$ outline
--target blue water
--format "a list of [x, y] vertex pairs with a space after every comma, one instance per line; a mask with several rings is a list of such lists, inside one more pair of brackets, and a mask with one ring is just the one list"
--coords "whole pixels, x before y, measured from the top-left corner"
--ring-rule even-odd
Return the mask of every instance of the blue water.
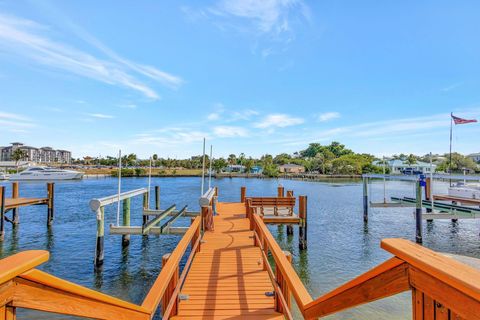
[[[106, 212], [105, 263], [101, 272], [94, 273], [93, 263], [96, 235], [96, 216], [88, 207], [89, 200], [117, 193], [117, 180], [112, 178], [55, 183], [55, 221], [49, 230], [46, 225], [46, 207], [40, 206], [20, 209], [20, 225], [13, 230], [10, 224], [6, 224], [5, 240], [0, 245], [0, 258], [24, 250], [41, 249], [50, 251], [50, 260], [39, 268], [55, 275], [85, 286], [140, 304], [161, 269], [161, 259], [164, 254], [172, 251], [179, 240], [179, 236], [132, 236], [130, 247], [122, 249], [120, 236], [108, 235], [108, 225], [116, 221], [116, 205], [108, 206]], [[294, 190], [295, 195], [308, 195], [308, 249], [302, 252], [298, 251], [298, 230], [296, 226], [294, 236], [287, 236], [284, 226], [268, 226], [284, 250], [292, 251], [294, 266], [312, 296], [317, 297], [329, 291], [389, 258], [390, 254], [379, 247], [382, 238], [398, 237], [414, 240], [415, 224], [411, 208], [371, 209], [368, 225], [364, 225], [362, 209], [362, 186], [359, 181], [325, 182], [307, 182], [290, 180], [225, 178], [211, 181], [213, 185], [218, 186], [220, 201], [239, 201], [241, 186], [247, 186], [247, 195], [275, 195], [279, 182], [288, 190]], [[465, 255], [480, 258], [479, 224], [474, 220], [460, 220], [457, 224], [447, 220], [424, 224], [424, 245], [434, 250]], [[406, 293], [330, 316], [329, 319], [403, 319], [411, 317], [410, 294]], [[198, 197], [200, 193], [200, 178], [152, 178], [152, 186], [159, 185], [161, 189], [161, 207], [165, 208], [175, 203], [178, 208], [188, 205], [190, 210], [198, 210]], [[386, 196], [414, 196], [413, 185], [408, 182], [388, 182]], [[26, 197], [38, 197], [46, 194], [46, 183], [26, 183], [20, 183], [20, 195]], [[147, 186], [146, 178], [125, 178], [122, 182], [123, 191]], [[132, 200], [132, 225], [141, 225], [141, 196]], [[383, 183], [379, 181], [371, 185], [371, 198], [375, 201], [383, 201]], [[50, 319], [51, 315], [28, 311], [19, 311], [19, 319]], [[436, 184], [434, 193], [445, 192], [446, 184]], [[189, 218], [183, 218], [174, 225], [186, 227], [189, 223]], [[11, 192], [9, 183], [2, 183], [8, 187], [6, 192]]]

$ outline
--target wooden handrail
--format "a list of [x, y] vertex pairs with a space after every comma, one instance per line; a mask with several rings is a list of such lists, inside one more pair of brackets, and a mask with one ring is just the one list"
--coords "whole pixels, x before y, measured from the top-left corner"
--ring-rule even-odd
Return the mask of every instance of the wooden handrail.
[[449, 285], [463, 293], [479, 301], [480, 301], [480, 271], [460, 262], [456, 260], [404, 239], [385, 239], [381, 241], [381, 248], [385, 249], [410, 265], [428, 274]]
[[261, 218], [258, 214], [252, 214], [251, 217], [255, 223], [257, 232], [260, 234], [260, 238], [266, 240], [269, 249], [275, 261], [276, 268], [280, 270], [298, 305], [300, 310], [303, 312], [304, 307], [313, 300], [300, 279], [298, 275], [291, 265], [280, 247], [273, 237]]
[[370, 302], [406, 291], [410, 289], [407, 266], [406, 262], [394, 257], [363, 274], [306, 305], [304, 309], [304, 315], [305, 319], [314, 319], [362, 304]]
[[0, 269], [0, 285], [31, 269], [49, 260], [49, 252], [41, 250], [31, 250], [29, 251], [24, 251], [11, 256], [5, 258], [1, 260]]
[[164, 267], [142, 303], [142, 307], [153, 313], [158, 306], [177, 268], [180, 263], [180, 261], [192, 239], [196, 234], [200, 226], [201, 217], [196, 217], [191, 226], [182, 238], [168, 260], [168, 261]]
[[51, 275], [45, 272], [35, 269], [22, 273], [19, 277], [23, 279], [55, 289], [57, 289], [74, 295], [83, 297], [111, 305], [147, 314], [149, 312], [144, 308], [140, 306], [99, 292], [76, 284]]

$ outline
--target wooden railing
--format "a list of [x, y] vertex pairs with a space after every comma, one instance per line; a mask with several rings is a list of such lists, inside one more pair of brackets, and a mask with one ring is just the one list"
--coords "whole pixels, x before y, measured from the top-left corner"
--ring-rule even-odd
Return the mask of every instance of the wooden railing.
[[[25, 251], [6, 258], [0, 261], [0, 320], [11, 320], [15, 319], [16, 308], [22, 308], [95, 319], [128, 320], [143, 320], [152, 319], [160, 303], [163, 302], [166, 318], [175, 314], [175, 305], [178, 298], [178, 292], [194, 254], [200, 250], [200, 217], [196, 217], [191, 226], [179, 243], [162, 269], [160, 274], [141, 305], [137, 305], [75, 284], [53, 276], [34, 268], [48, 260], [50, 254], [46, 251]], [[186, 265], [180, 278], [178, 278], [180, 261], [190, 244], [192, 249]]]
[[288, 259], [275, 240], [258, 214], [249, 215], [252, 221], [256, 244], [262, 248], [264, 257], [271, 253], [275, 267], [276, 279], [281, 279], [275, 283], [276, 293], [276, 298], [282, 300], [276, 305], [282, 305], [292, 294], [297, 305], [305, 319], [314, 319], [410, 290], [412, 294], [413, 319], [480, 319], [480, 271], [441, 254], [433, 251], [404, 239], [384, 239], [381, 243], [381, 247], [394, 255], [394, 257], [330, 292], [314, 300], [307, 291]]

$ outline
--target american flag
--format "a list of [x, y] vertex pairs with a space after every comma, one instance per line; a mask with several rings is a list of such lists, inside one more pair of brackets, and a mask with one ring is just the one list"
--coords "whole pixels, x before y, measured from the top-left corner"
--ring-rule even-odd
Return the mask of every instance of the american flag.
[[465, 119], [457, 117], [452, 114], [451, 115], [451, 116], [455, 124], [456, 125], [461, 124], [474, 123], [478, 121], [475, 119]]

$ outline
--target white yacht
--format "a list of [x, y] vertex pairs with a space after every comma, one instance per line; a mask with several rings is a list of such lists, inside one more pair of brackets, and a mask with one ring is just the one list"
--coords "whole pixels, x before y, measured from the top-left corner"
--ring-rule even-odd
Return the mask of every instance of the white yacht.
[[9, 175], [4, 172], [0, 172], [0, 180], [5, 180], [9, 179]]
[[480, 199], [480, 183], [469, 183], [467, 184], [463, 182], [458, 182], [456, 185], [449, 187], [448, 191], [448, 195], [453, 197], [457, 197], [471, 199]]
[[66, 180], [81, 179], [85, 173], [81, 172], [47, 167], [34, 166], [36, 167], [29, 167], [25, 170], [19, 173], [10, 175], [10, 180]]

